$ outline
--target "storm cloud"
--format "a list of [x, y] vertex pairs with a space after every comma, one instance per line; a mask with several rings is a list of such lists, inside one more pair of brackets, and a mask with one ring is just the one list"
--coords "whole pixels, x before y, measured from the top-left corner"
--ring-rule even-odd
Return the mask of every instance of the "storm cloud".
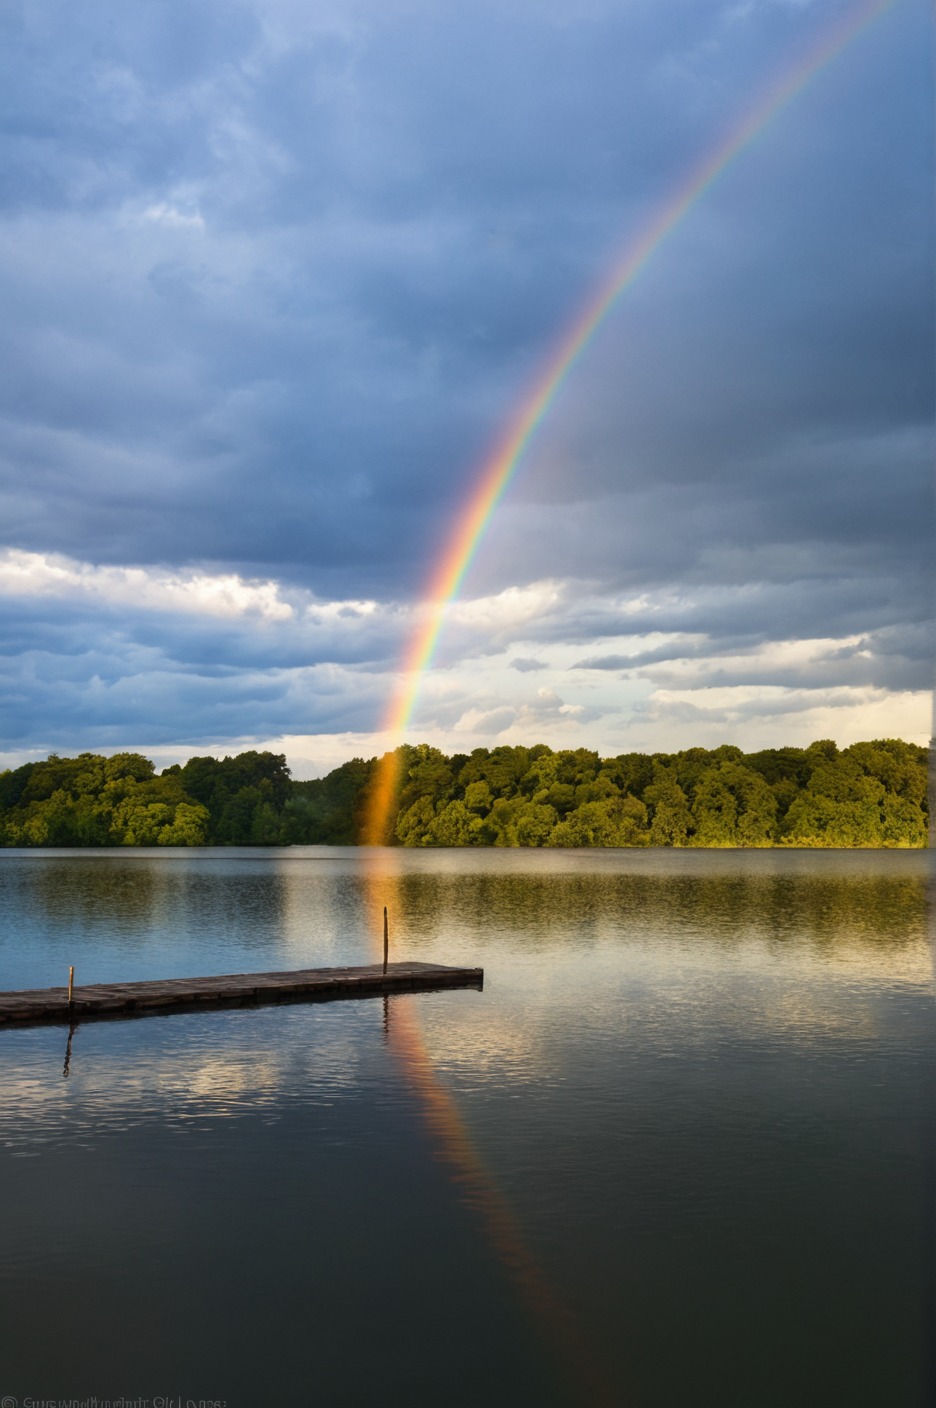
[[[700, 159], [854, 7], [842, 0], [504, 2], [438, 7], [422, 0], [90, 4], [7, 5], [0, 20], [0, 278], [5, 314], [0, 330], [0, 634], [4, 756], [126, 745], [185, 751], [284, 738], [311, 769], [387, 742], [380, 728], [426, 583], [485, 458], [573, 315]], [[481, 545], [424, 684], [412, 734], [438, 742], [573, 741], [609, 751], [710, 741], [794, 741], [823, 726], [844, 740], [881, 731], [926, 737], [932, 676], [933, 216], [931, 15], [922, 0], [902, 0], [865, 29], [751, 142], [658, 249], [562, 385]]]

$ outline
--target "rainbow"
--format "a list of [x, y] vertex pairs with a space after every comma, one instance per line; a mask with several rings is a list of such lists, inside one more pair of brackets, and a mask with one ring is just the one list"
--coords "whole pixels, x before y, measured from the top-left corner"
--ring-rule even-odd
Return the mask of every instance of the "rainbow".
[[489, 1242], [534, 1323], [538, 1328], [557, 1368], [577, 1388], [577, 1402], [594, 1404], [594, 1408], [610, 1408], [621, 1400], [615, 1393], [608, 1368], [599, 1356], [598, 1349], [532, 1253], [509, 1202], [487, 1168], [453, 1096], [436, 1074], [414, 1010], [409, 1004], [385, 999], [385, 1030], [389, 1045], [421, 1103], [423, 1114], [438, 1153], [450, 1166], [464, 1203], [475, 1211]]
[[[423, 676], [432, 661], [446, 617], [446, 609], [457, 596], [493, 514], [513, 478], [526, 447], [551, 406], [559, 390], [615, 304], [673, 230], [738, 155], [745, 150], [791, 100], [862, 31], [895, 5], [898, 0], [869, 0], [844, 16], [815, 46], [773, 84], [738, 125], [691, 172], [616, 263], [609, 275], [594, 291], [569, 328], [557, 342], [528, 393], [478, 473], [472, 489], [430, 577], [424, 597], [419, 622], [402, 659], [401, 679], [383, 723], [383, 732], [400, 742], [411, 718]], [[370, 793], [361, 843], [384, 844], [399, 782], [400, 756], [390, 751], [380, 760]]]

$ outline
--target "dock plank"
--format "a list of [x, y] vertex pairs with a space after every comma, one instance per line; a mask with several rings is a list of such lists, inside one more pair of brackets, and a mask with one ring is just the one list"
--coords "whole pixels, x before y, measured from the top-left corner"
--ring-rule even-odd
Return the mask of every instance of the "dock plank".
[[483, 969], [414, 962], [388, 963], [386, 973], [380, 965], [210, 976], [75, 986], [71, 1005], [66, 987], [0, 992], [0, 1027], [49, 1022], [70, 1022], [98, 1017], [162, 1014], [169, 1011], [290, 1001], [316, 1001], [377, 996], [388, 993], [483, 987]]

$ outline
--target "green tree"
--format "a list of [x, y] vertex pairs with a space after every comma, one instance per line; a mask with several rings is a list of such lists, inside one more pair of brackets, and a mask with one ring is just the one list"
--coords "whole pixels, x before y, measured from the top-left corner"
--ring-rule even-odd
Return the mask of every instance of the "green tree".
[[421, 796], [407, 810], [399, 815], [395, 827], [395, 835], [402, 844], [409, 847], [425, 845], [429, 829], [435, 819], [435, 811], [431, 798], [427, 796]]
[[[675, 754], [625, 754], [604, 761], [588, 749], [552, 751], [548, 746], [483, 748], [449, 758], [425, 744], [398, 749], [401, 795], [391, 829], [393, 840], [409, 846], [688, 845], [920, 846], [926, 841], [928, 756], [925, 748], [894, 739], [880, 739], [839, 750], [831, 739], [804, 748], [766, 749], [746, 756], [733, 746], [687, 749]], [[0, 773], [0, 844], [11, 846], [270, 844], [352, 844], [359, 838], [379, 760], [354, 759], [320, 779], [292, 781], [283, 755], [251, 751], [230, 758], [195, 757], [156, 776], [152, 762], [139, 754], [57, 756]]]
[[770, 845], [774, 839], [778, 799], [761, 774], [732, 759], [703, 770], [696, 783], [692, 808], [695, 826], [694, 846], [741, 847]]
[[463, 801], [456, 799], [443, 805], [442, 810], [427, 823], [425, 831], [425, 844], [442, 847], [454, 847], [480, 844], [481, 826], [481, 819], [466, 806]]
[[881, 781], [865, 773], [856, 758], [837, 753], [833, 756], [817, 749], [814, 755], [816, 763], [807, 788], [794, 799], [787, 812], [784, 839], [787, 844], [814, 847], [857, 847], [882, 845], [884, 838], [882, 810], [886, 789]]
[[377, 761], [354, 758], [322, 778], [293, 782], [283, 812], [283, 841], [294, 844], [314, 844], [351, 845], [356, 843], [361, 832], [362, 813]]
[[647, 824], [647, 809], [643, 802], [631, 796], [618, 797], [584, 802], [554, 827], [548, 844], [552, 846], [577, 847], [625, 847], [646, 845], [649, 841], [649, 830]]
[[691, 833], [693, 823], [687, 797], [677, 779], [675, 768], [667, 765], [655, 758], [653, 762], [652, 783], [645, 789], [644, 799], [649, 811], [650, 823], [649, 843], [654, 846], [685, 846]]
[[483, 780], [471, 782], [465, 787], [464, 800], [464, 806], [475, 815], [481, 817], [486, 816], [490, 811], [494, 801], [488, 782]]
[[419, 798], [428, 798], [435, 807], [451, 798], [455, 785], [455, 781], [448, 759], [436, 748], [424, 744], [406, 749], [408, 757], [399, 800], [399, 808], [401, 812], [407, 811]]

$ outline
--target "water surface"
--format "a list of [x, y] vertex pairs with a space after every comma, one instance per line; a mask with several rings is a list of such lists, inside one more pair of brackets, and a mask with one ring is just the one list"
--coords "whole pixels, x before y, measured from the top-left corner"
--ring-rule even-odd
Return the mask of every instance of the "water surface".
[[0, 1287], [0, 1394], [39, 1398], [224, 1399], [233, 1408], [292, 1403], [434, 1405], [717, 1404], [724, 1408], [803, 1404], [909, 1408], [932, 1402], [934, 987], [926, 902], [932, 857], [922, 852], [369, 852], [297, 847], [280, 851], [0, 852], [0, 988], [62, 984], [73, 962], [78, 983], [372, 961], [384, 903], [389, 906], [393, 957], [484, 965], [485, 990], [80, 1024], [63, 1077], [67, 1028], [0, 1031], [0, 1199], [5, 1227]]

